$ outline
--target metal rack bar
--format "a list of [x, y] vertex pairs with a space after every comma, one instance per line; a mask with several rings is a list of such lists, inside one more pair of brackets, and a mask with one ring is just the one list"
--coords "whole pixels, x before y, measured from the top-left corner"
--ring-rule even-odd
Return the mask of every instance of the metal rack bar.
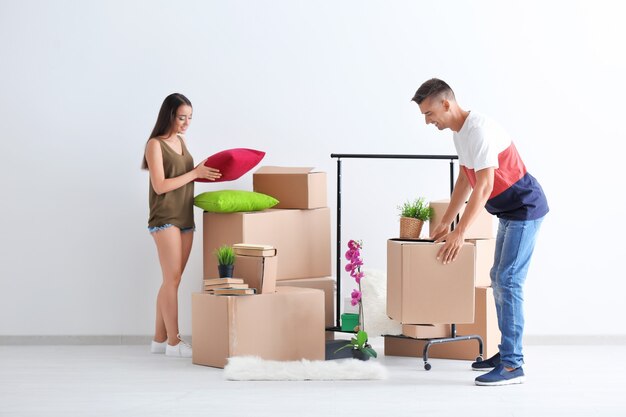
[[[336, 300], [336, 327], [326, 329], [330, 331], [341, 331], [340, 317], [341, 313], [341, 224], [342, 206], [341, 202], [342, 194], [341, 184], [342, 176], [342, 158], [349, 159], [409, 159], [432, 160], [450, 160], [450, 194], [452, 194], [454, 187], [454, 161], [459, 159], [457, 155], [421, 155], [399, 154], [343, 154], [331, 153], [331, 158], [337, 158], [337, 217], [336, 240], [336, 283], [337, 287]], [[456, 324], [451, 324], [451, 337], [447, 338], [425, 339], [427, 342], [423, 350], [424, 369], [430, 370], [431, 366], [428, 362], [428, 355], [430, 346], [434, 344], [453, 342], [464, 340], [477, 340], [479, 347], [479, 357], [476, 359], [482, 359], [483, 351], [483, 342], [481, 337], [477, 335], [457, 336], [456, 331]], [[457, 216], [455, 223], [458, 223], [459, 217]], [[451, 224], [453, 230], [455, 224]]]
[[459, 159], [457, 155], [423, 155], [401, 154], [347, 154], [331, 153], [330, 158], [337, 158], [337, 209], [336, 214], [337, 218], [336, 231], [336, 283], [337, 287], [336, 302], [336, 327], [327, 329], [334, 331], [341, 331], [340, 319], [341, 311], [341, 242], [342, 190], [341, 186], [342, 182], [342, 159], [408, 159], [431, 160], [450, 160], [450, 193], [454, 188], [454, 161]]

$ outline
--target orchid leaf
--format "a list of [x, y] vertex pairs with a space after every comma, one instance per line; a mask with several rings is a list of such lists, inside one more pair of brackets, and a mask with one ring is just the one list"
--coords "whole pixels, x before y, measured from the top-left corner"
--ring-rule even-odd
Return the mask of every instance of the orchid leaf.
[[375, 350], [374, 349], [370, 347], [367, 347], [362, 349], [365, 353], [372, 357], [377, 358], [377, 354]]
[[359, 347], [365, 346], [363, 345], [368, 341], [368, 336], [366, 332], [361, 330], [357, 333], [356, 340]]
[[352, 348], [353, 346], [353, 344], [349, 343], [347, 344], [346, 344], [340, 347], [333, 352], [336, 353], [346, 348]]

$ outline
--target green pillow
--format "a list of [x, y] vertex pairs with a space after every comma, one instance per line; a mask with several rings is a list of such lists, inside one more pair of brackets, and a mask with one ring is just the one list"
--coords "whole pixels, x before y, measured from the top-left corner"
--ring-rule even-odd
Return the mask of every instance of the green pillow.
[[234, 190], [219, 190], [221, 191], [205, 192], [198, 195], [194, 198], [194, 205], [208, 212], [225, 213], [254, 211], [263, 210], [278, 204], [278, 200], [265, 194], [250, 191]]

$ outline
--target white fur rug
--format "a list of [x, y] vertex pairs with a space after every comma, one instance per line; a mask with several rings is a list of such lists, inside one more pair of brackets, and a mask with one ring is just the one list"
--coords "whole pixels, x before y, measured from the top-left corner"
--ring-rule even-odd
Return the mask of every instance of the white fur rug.
[[[363, 297], [364, 324], [365, 330], [371, 338], [383, 335], [400, 335], [402, 331], [402, 326], [400, 322], [391, 319], [387, 316], [386, 309], [387, 302], [386, 298], [387, 294], [387, 290], [386, 286], [387, 282], [386, 272], [378, 270], [363, 268], [365, 276], [361, 281]], [[349, 276], [346, 284], [341, 285], [348, 285], [351, 289], [353, 282], [349, 281]]]
[[295, 361], [282, 361], [264, 360], [255, 356], [230, 357], [224, 369], [224, 379], [241, 381], [245, 380], [258, 381], [262, 380], [273, 381], [281, 380], [294, 381], [317, 380], [378, 380], [387, 378], [387, 369], [375, 360], [364, 361], [353, 359], [347, 359], [324, 361], [311, 361], [307, 360]]

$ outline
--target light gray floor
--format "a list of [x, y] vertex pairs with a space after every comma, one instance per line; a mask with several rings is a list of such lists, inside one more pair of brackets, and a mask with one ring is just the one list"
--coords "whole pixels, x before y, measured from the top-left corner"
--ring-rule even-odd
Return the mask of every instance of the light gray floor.
[[[0, 346], [0, 416], [22, 417], [33, 416], [325, 416], [460, 416], [464, 417], [545, 416], [626, 416], [626, 345], [526, 346], [527, 382], [522, 385], [502, 387], [476, 387], [472, 380], [480, 373], [469, 370], [469, 362], [432, 359], [432, 371], [423, 370], [421, 359], [380, 356], [378, 360], [388, 368], [389, 378], [383, 381], [234, 382], [223, 380], [223, 370], [194, 365], [187, 359], [175, 359], [148, 353], [148, 346], [119, 345], [115, 346]], [[374, 346], [382, 353], [382, 340], [374, 339]]]

